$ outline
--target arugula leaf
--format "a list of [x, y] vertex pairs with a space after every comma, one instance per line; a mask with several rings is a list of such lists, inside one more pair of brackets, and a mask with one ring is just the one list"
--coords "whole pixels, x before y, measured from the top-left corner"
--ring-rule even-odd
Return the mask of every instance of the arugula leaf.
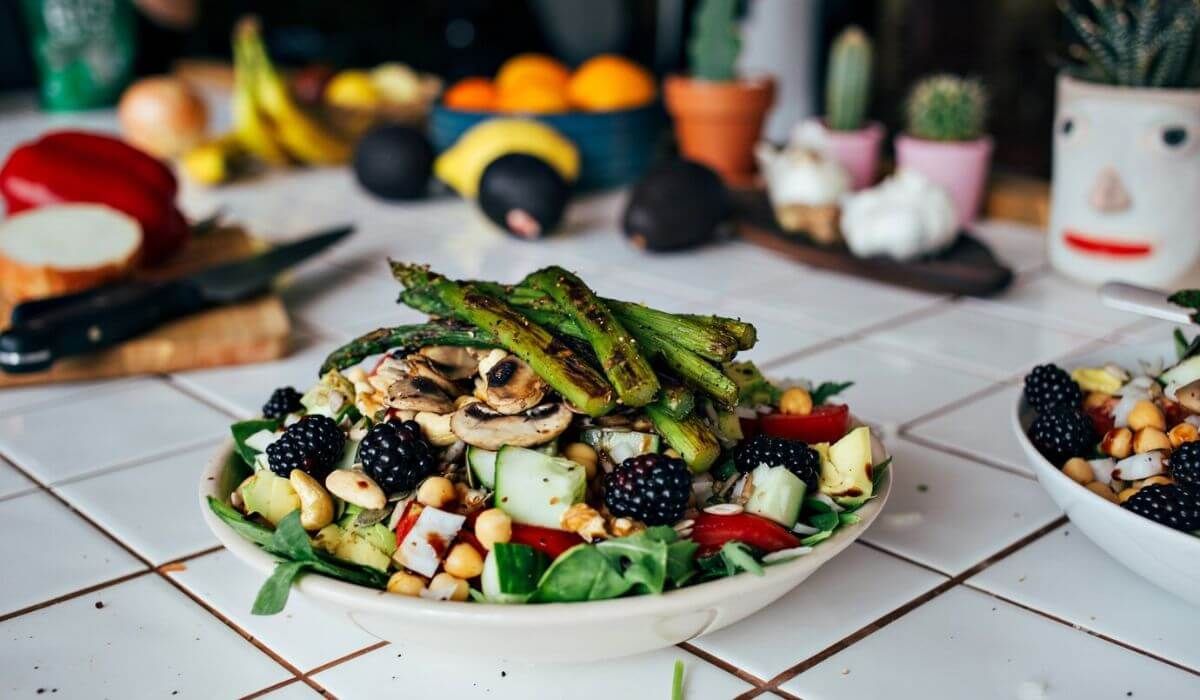
[[272, 615], [281, 612], [285, 606], [293, 583], [311, 564], [306, 561], [280, 561], [271, 576], [264, 582], [257, 595], [250, 613], [256, 615]]
[[603, 541], [596, 544], [596, 548], [608, 559], [630, 585], [630, 589], [637, 593], [662, 593], [666, 582], [668, 550], [667, 543], [644, 531], [632, 535]]
[[245, 444], [245, 440], [251, 436], [263, 430], [274, 431], [278, 429], [278, 421], [266, 419], [254, 419], [235, 423], [230, 427], [235, 444], [235, 451], [247, 466], [253, 467], [257, 452]]
[[701, 580], [707, 581], [732, 576], [744, 571], [762, 575], [764, 571], [763, 567], [757, 560], [751, 547], [739, 541], [731, 540], [723, 545], [720, 550], [710, 555], [698, 559], [697, 563], [700, 572]]
[[1182, 361], [1200, 353], [1200, 333], [1189, 342], [1183, 332], [1177, 328], [1173, 332], [1178, 360]]
[[210, 496], [208, 496], [208, 503], [211, 510], [236, 532], [244, 538], [262, 547], [268, 547], [272, 540], [273, 534], [270, 529], [256, 523], [248, 521], [230, 505]]
[[1183, 307], [1200, 310], [1200, 289], [1187, 289], [1180, 290], [1172, 294], [1168, 297], [1168, 302]]
[[696, 574], [695, 556], [700, 544], [690, 540], [683, 539], [668, 544], [666, 570], [667, 577], [676, 588], [681, 587]]
[[823, 382], [812, 391], [811, 396], [812, 402], [815, 407], [823, 404], [834, 396], [846, 390], [854, 385], [854, 381], [840, 382], [828, 382]]
[[530, 598], [530, 602], [579, 602], [615, 598], [627, 592], [631, 585], [621, 574], [612, 563], [595, 545], [580, 544], [561, 554], [551, 565], [542, 577], [537, 589]]

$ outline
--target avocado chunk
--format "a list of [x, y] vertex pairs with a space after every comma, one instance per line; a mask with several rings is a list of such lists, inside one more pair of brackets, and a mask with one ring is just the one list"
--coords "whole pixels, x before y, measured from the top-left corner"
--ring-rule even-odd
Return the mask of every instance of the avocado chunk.
[[332, 370], [321, 377], [320, 381], [301, 398], [301, 404], [309, 414], [325, 415], [337, 419], [345, 406], [353, 404], [356, 393], [353, 384], [337, 370]]
[[818, 490], [829, 496], [838, 504], [849, 507], [860, 505], [873, 495], [873, 468], [870, 429], [864, 425], [856, 428], [832, 445], [818, 445], [813, 447], [822, 455], [822, 464]]
[[242, 483], [239, 489], [247, 514], [258, 513], [274, 526], [291, 512], [301, 507], [300, 500], [288, 479], [279, 476], [269, 471], [258, 471]]
[[390, 560], [390, 555], [386, 554], [376, 547], [374, 543], [354, 532], [344, 532], [334, 551], [334, 556], [355, 563], [387, 572]]

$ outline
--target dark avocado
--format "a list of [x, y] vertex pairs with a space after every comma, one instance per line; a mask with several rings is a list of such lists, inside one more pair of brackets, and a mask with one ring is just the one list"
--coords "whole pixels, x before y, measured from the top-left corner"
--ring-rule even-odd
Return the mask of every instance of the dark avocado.
[[403, 200], [420, 198], [426, 195], [434, 158], [433, 148], [420, 130], [400, 125], [384, 125], [371, 130], [359, 142], [354, 153], [353, 170], [358, 181], [369, 193], [386, 200]]
[[686, 160], [673, 160], [656, 167], [643, 178], [633, 190], [623, 218], [624, 233], [635, 245], [648, 251], [666, 251], [686, 249], [712, 241], [716, 237], [720, 225], [730, 217], [731, 208], [727, 192], [719, 176], [710, 169], [698, 163]]
[[526, 154], [514, 153], [499, 157], [487, 166], [481, 177], [477, 201], [487, 217], [512, 235], [529, 240], [538, 239], [553, 233], [560, 221], [570, 195], [570, 186], [555, 169], [540, 159]]

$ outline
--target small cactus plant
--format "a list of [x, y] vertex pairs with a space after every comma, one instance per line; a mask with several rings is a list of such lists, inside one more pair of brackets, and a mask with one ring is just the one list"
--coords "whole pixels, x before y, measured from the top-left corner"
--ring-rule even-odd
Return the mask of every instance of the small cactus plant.
[[871, 41], [859, 27], [851, 26], [844, 30], [836, 39], [831, 47], [827, 70], [826, 89], [826, 123], [829, 128], [838, 131], [853, 131], [861, 129], [865, 120], [871, 85], [872, 51]]
[[906, 104], [907, 130], [910, 135], [922, 139], [944, 141], [965, 141], [977, 139], [983, 135], [987, 113], [987, 97], [985, 89], [979, 81], [946, 74], [941, 74], [928, 77], [918, 82], [910, 93]]
[[1078, 78], [1092, 82], [1139, 87], [1183, 88], [1200, 86], [1200, 3], [1196, 0], [1060, 0], [1060, 8], [1081, 41], [1068, 47], [1068, 54], [1073, 63], [1068, 69]]
[[702, 0], [695, 12], [693, 35], [688, 44], [688, 51], [692, 75], [700, 79], [725, 82], [735, 80], [735, 63], [741, 47], [737, 24], [737, 0]]

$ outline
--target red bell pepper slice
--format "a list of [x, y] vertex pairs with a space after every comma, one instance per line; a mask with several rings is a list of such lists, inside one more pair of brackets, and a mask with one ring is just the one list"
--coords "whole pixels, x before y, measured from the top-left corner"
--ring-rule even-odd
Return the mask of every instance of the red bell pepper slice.
[[111, 165], [115, 169], [140, 180], [165, 200], [174, 201], [178, 190], [177, 180], [171, 170], [160, 160], [117, 138], [102, 134], [83, 131], [65, 130], [47, 133], [39, 139], [38, 144], [53, 147], [61, 147], [78, 154], [82, 154]]
[[512, 527], [512, 533], [511, 542], [530, 546], [543, 552], [552, 559], [556, 558], [568, 549], [584, 542], [582, 538], [575, 533], [536, 526], [514, 523]]
[[702, 512], [696, 517], [690, 539], [700, 545], [702, 554], [715, 551], [728, 542], [739, 541], [765, 552], [770, 552], [800, 546], [800, 540], [793, 533], [774, 522], [765, 518], [747, 513], [728, 515], [718, 515]]
[[759, 420], [761, 432], [769, 436], [801, 441], [810, 444], [825, 442], [835, 442], [846, 434], [849, 429], [849, 410], [846, 404], [824, 404], [813, 408], [812, 412], [806, 415], [775, 413], [764, 415]]

